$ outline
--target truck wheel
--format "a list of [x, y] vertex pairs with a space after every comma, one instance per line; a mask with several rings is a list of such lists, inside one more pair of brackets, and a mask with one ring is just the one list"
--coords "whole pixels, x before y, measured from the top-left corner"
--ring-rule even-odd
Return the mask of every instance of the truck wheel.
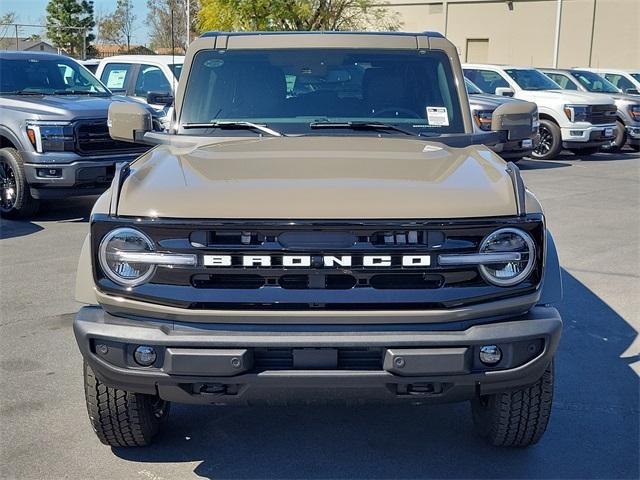
[[39, 205], [38, 201], [31, 196], [30, 189], [25, 177], [22, 157], [16, 149], [12, 148], [2, 148], [0, 151], [0, 215], [5, 218], [26, 218], [32, 216], [37, 212]]
[[85, 396], [89, 417], [93, 428], [100, 441], [104, 444], [114, 447], [122, 447], [145, 446], [151, 444], [153, 438], [159, 430], [160, 426], [168, 417], [170, 404], [156, 396], [130, 392], [105, 386], [95, 375], [89, 365], [85, 361], [84, 368]]
[[593, 155], [599, 152], [601, 148], [602, 147], [585, 147], [587, 148], [572, 149], [571, 152], [576, 155], [579, 156], [588, 156]]
[[480, 396], [472, 401], [472, 412], [475, 430], [490, 443], [495, 446], [518, 447], [524, 447], [537, 443], [546, 430], [551, 411], [553, 392], [554, 377], [552, 361], [541, 377], [535, 384], [516, 390], [490, 395]]
[[608, 152], [617, 152], [621, 150], [627, 141], [627, 137], [625, 127], [623, 123], [619, 119], [616, 122], [616, 135], [614, 139], [607, 145], [602, 147], [602, 150]]
[[562, 142], [561, 131], [557, 124], [550, 120], [543, 119], [540, 120], [539, 131], [540, 139], [538, 145], [533, 150], [531, 155], [533, 159], [547, 160], [555, 158], [560, 152], [562, 148]]

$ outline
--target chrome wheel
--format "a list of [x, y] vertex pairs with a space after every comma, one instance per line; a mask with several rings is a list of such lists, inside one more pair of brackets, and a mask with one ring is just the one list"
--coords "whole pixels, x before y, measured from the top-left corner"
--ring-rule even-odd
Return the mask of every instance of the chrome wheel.
[[8, 162], [0, 158], [0, 209], [4, 212], [9, 212], [14, 208], [17, 196], [17, 184], [14, 170]]
[[552, 147], [553, 143], [553, 136], [551, 131], [545, 126], [541, 124], [539, 127], [539, 143], [535, 149], [534, 147], [533, 153], [540, 157], [547, 155], [550, 151]]

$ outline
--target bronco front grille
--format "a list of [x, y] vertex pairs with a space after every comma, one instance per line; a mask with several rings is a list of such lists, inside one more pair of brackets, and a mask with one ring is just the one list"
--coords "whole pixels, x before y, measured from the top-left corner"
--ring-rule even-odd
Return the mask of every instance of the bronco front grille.
[[[538, 287], [542, 263], [544, 226], [541, 215], [534, 214], [524, 217], [508, 217], [491, 220], [331, 222], [315, 221], [245, 221], [184, 221], [95, 217], [92, 226], [94, 266], [98, 265], [96, 254], [100, 239], [116, 226], [132, 226], [145, 232], [154, 242], [159, 252], [196, 254], [198, 261], [196, 267], [174, 268], [158, 267], [150, 282], [128, 289], [118, 286], [103, 275], [99, 268], [94, 269], [97, 285], [102, 291], [138, 300], [190, 309], [265, 309], [284, 310], [329, 309], [333, 310], [447, 308], [532, 292]], [[437, 261], [438, 255], [476, 253], [485, 236], [494, 230], [514, 225], [529, 232], [537, 243], [537, 265], [530, 278], [515, 287], [497, 287], [484, 281], [476, 266], [440, 266]], [[429, 257], [432, 263], [422, 266], [404, 266], [402, 259], [408, 256]], [[285, 255], [309, 258], [307, 266], [285, 266], [283, 259]], [[348, 267], [334, 262], [329, 266], [323, 263], [325, 256], [350, 257], [354, 260]], [[364, 256], [383, 256], [390, 261], [384, 265], [363, 265]], [[270, 263], [245, 265], [243, 261], [246, 256], [269, 257]], [[205, 257], [225, 256], [225, 265], [205, 266]]]

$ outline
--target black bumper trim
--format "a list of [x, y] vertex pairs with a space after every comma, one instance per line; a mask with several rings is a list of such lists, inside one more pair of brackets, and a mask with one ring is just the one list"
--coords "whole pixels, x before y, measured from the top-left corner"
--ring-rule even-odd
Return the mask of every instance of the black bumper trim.
[[[358, 325], [352, 325], [351, 331], [328, 332], [280, 331], [221, 331], [168, 322], [144, 322], [111, 316], [99, 308], [87, 307], [80, 310], [74, 322], [74, 331], [82, 355], [105, 384], [126, 390], [152, 394], [159, 392], [164, 399], [190, 403], [246, 403], [249, 398], [262, 397], [284, 388], [294, 396], [297, 389], [357, 389], [365, 398], [369, 398], [368, 389], [378, 390], [371, 396], [392, 400], [402, 400], [407, 397], [404, 393], [414, 385], [428, 385], [433, 394], [425, 394], [430, 400], [443, 401], [470, 398], [477, 392], [491, 393], [529, 384], [537, 380], [553, 357], [560, 338], [562, 322], [556, 308], [539, 306], [517, 320], [476, 325], [461, 331], [358, 331]], [[300, 370], [246, 371], [233, 376], [220, 376], [169, 374], [162, 367], [151, 369], [114, 366], [91, 351], [91, 344], [100, 341], [125, 343], [130, 345], [143, 344], [174, 348], [205, 349], [238, 349], [291, 347], [312, 348], [350, 346], [423, 349], [427, 351], [444, 348], [452, 363], [443, 355], [441, 370], [429, 370], [427, 375], [413, 369], [411, 376], [402, 376], [386, 370]], [[530, 339], [544, 339], [544, 348], [540, 354], [520, 366], [501, 370], [460, 372], [460, 356], [450, 355], [450, 348], [463, 348], [492, 343], [503, 344]], [[214, 385], [233, 393], [212, 395], [192, 390], [200, 385]], [[183, 364], [181, 368], [190, 371], [191, 366]], [[202, 368], [198, 359], [193, 368]]]

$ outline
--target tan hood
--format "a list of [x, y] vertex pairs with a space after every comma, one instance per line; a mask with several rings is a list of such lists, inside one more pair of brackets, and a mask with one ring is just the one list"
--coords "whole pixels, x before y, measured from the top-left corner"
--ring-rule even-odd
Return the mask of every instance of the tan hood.
[[487, 148], [480, 146], [457, 149], [416, 139], [365, 137], [308, 137], [246, 139], [191, 148], [162, 145], [152, 150], [132, 165], [132, 172], [122, 186], [118, 214], [128, 216], [155, 216], [167, 218], [248, 219], [369, 219], [399, 218], [408, 219], [452, 218], [515, 215], [516, 209], [513, 185], [505, 170], [505, 162]]

